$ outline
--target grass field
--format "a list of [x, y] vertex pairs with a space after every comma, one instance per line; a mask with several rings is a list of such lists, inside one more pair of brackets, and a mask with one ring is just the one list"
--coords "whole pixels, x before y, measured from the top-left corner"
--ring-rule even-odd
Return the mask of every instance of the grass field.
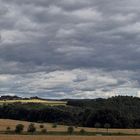
[[40, 103], [53, 106], [56, 105], [66, 105], [67, 102], [63, 101], [54, 101], [48, 100], [34, 99], [30, 99], [28, 100], [0, 100], [0, 104], [2, 104], [7, 103], [7, 104], [19, 102], [22, 103]]
[[37, 136], [27, 135], [29, 136], [24, 135], [20, 136], [22, 135], [0, 135], [0, 140], [140, 140], [140, 136]]

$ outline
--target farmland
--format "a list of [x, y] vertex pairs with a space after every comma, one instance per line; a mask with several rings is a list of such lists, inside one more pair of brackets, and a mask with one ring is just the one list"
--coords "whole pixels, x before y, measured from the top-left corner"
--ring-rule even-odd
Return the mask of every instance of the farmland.
[[[82, 135], [84, 136], [77, 135], [79, 136], [74, 135], [68, 136], [70, 135], [54, 135], [46, 134], [36, 135], [38, 134], [32, 135], [27, 135], [23, 134], [19, 135], [13, 134], [0, 134], [0, 140], [139, 140], [140, 138], [140, 136], [127, 136], [127, 134], [135, 134], [136, 132], [134, 129], [109, 129], [109, 132], [116, 133], [120, 132], [122, 133], [126, 133], [126, 136], [86, 136]], [[1, 133], [5, 131], [7, 127], [10, 127], [13, 132], [14, 130], [16, 125], [19, 124], [23, 124], [25, 127], [24, 132], [27, 131], [27, 128], [30, 122], [25, 121], [21, 121], [5, 119], [0, 119], [0, 131]], [[59, 125], [55, 128], [53, 128], [51, 123], [34, 123], [36, 127], [38, 132], [40, 131], [40, 124], [43, 124], [44, 126], [44, 128], [46, 128], [48, 132], [59, 131], [57, 132], [62, 132], [67, 131], [68, 126], [60, 125]], [[94, 128], [83, 128], [85, 131], [92, 132], [104, 132], [107, 130], [105, 129], [98, 129], [98, 130]], [[79, 129], [82, 129], [82, 127], [78, 127], [73, 129], [77, 132], [81, 130]], [[137, 129], [137, 135], [138, 134], [140, 134], [140, 129]]]
[[24, 103], [22, 104], [27, 103], [39, 103], [52, 106], [65, 105], [66, 105], [67, 102], [63, 101], [58, 101], [48, 100], [34, 99], [29, 99], [25, 100], [21, 99], [22, 100], [0, 100], [0, 104], [6, 104], [19, 103]]
[[[6, 128], [9, 127], [11, 128], [11, 131], [14, 131], [17, 124], [23, 124], [24, 126], [24, 132], [28, 131], [27, 130], [27, 128], [30, 123], [31, 122], [23, 121], [14, 120], [6, 119], [0, 119], [0, 132], [2, 132], [6, 131]], [[67, 132], [67, 130], [68, 126], [64, 125], [57, 125], [57, 127], [55, 128], [51, 127], [54, 125], [52, 123], [34, 123], [36, 128], [37, 132], [40, 132], [41, 131], [40, 126], [41, 124], [45, 127], [43, 128], [46, 128], [48, 132]], [[109, 129], [109, 133], [118, 134], [118, 133], [127, 134], [125, 135], [130, 134], [128, 135], [133, 134], [136, 135], [134, 134], [140, 135], [140, 129]], [[95, 128], [81, 127], [77, 127], [75, 128], [74, 126], [74, 131], [77, 132], [78, 132], [82, 129], [83, 129], [87, 132], [102, 133], [106, 133], [106, 129], [102, 128], [97, 129]]]

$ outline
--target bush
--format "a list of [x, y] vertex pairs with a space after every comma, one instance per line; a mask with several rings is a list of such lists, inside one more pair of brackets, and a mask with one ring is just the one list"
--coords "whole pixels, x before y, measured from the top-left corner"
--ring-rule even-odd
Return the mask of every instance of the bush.
[[15, 130], [16, 133], [21, 133], [23, 131], [24, 127], [24, 125], [22, 124], [17, 124]]
[[57, 128], [57, 124], [55, 122], [52, 126], [52, 128]]
[[43, 126], [41, 123], [40, 128], [44, 128], [44, 124]]
[[36, 128], [34, 124], [32, 123], [30, 124], [29, 125], [27, 131], [31, 133], [34, 133], [36, 130]]
[[75, 124], [75, 128], [78, 128], [77, 124], [76, 126]]
[[41, 130], [41, 133], [45, 134], [46, 132], [47, 134], [47, 128], [46, 130], [45, 128]]
[[70, 134], [70, 135], [74, 132], [74, 128], [71, 126], [69, 126], [67, 130], [68, 134]]
[[82, 135], [86, 133], [87, 132], [83, 129], [81, 129], [80, 131], [80, 135], [81, 133]]
[[11, 130], [12, 129], [8, 126], [6, 129], [7, 132], [10, 132]]

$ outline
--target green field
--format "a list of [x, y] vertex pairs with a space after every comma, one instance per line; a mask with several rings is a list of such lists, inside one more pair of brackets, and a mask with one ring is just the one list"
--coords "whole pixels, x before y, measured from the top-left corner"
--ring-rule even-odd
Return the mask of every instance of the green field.
[[0, 104], [4, 104], [17, 103], [19, 102], [24, 104], [25, 103], [39, 103], [52, 106], [64, 105], [65, 106], [67, 102], [65, 101], [58, 101], [48, 100], [34, 99], [28, 99], [26, 100], [0, 100]]

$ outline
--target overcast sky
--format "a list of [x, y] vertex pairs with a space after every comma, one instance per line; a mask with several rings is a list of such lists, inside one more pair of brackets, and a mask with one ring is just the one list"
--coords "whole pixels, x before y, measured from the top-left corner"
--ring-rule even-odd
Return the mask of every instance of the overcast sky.
[[0, 95], [4, 95], [8, 94], [28, 97], [31, 96], [36, 96], [48, 98], [89, 98], [108, 97], [116, 95], [125, 95], [140, 96], [140, 0], [0, 0]]

